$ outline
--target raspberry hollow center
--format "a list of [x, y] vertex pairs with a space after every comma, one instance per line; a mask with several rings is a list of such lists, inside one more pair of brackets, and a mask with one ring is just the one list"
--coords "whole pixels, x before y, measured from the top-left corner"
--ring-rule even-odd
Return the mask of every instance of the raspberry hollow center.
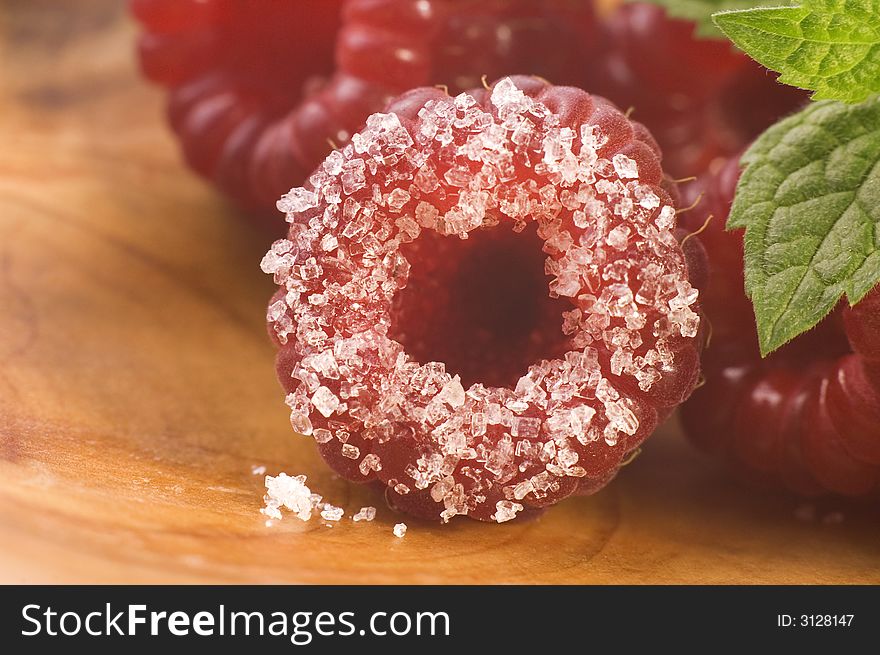
[[548, 284], [552, 277], [545, 274], [543, 244], [533, 226], [517, 234], [507, 226], [477, 230], [466, 239], [429, 232], [401, 249], [411, 264], [409, 283], [396, 297], [395, 320], [389, 334], [418, 362], [445, 362], [447, 373], [460, 375], [465, 388], [475, 383], [498, 387], [513, 387], [536, 361], [561, 357], [567, 349], [561, 326], [561, 313], [571, 307], [568, 302], [549, 297]]

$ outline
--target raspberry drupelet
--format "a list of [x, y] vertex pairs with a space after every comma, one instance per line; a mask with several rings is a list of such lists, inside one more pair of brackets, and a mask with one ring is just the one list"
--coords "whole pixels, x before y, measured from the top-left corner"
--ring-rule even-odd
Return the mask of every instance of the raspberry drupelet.
[[568, 0], [289, 0], [131, 0], [132, 12], [145, 29], [139, 42], [140, 62], [146, 77], [169, 89], [168, 116], [190, 166], [249, 209], [264, 210], [255, 215], [264, 218], [274, 211], [275, 200], [294, 183], [301, 183], [332, 149], [331, 143], [344, 145], [370, 114], [381, 109], [392, 96], [415, 86], [446, 84], [453, 93], [478, 85], [482, 76], [495, 77], [523, 70], [562, 83], [583, 84], [590, 68], [584, 64], [596, 42], [592, 3]]
[[645, 129], [602, 98], [530, 77], [516, 77], [453, 97], [436, 88], [418, 88], [395, 99], [342, 149], [331, 153], [303, 187], [293, 189], [277, 203], [290, 224], [288, 237], [274, 243], [261, 264], [280, 286], [268, 309], [269, 331], [279, 348], [277, 368], [295, 432], [312, 436], [329, 465], [348, 480], [381, 484], [391, 505], [418, 516], [446, 521], [457, 514], [499, 523], [576, 493], [593, 493], [614, 477], [622, 462], [692, 390], [698, 377], [701, 336], [697, 292], [689, 280], [687, 258], [675, 235], [676, 214], [664, 187], [657, 146]]
[[682, 422], [689, 437], [704, 449], [719, 453], [749, 476], [763, 482], [774, 483], [802, 495], [813, 496], [829, 492], [853, 497], [876, 493], [880, 484], [880, 286], [851, 308], [844, 301], [820, 325], [764, 358], [760, 357], [753, 311], [743, 287], [743, 231], [729, 232], [724, 230], [740, 172], [738, 158], [731, 158], [715, 176], [708, 177], [687, 190], [691, 197], [703, 194], [701, 202], [683, 219], [689, 229], [698, 229], [710, 215], [714, 216], [700, 236], [708, 255], [711, 281], [702, 304], [712, 328], [711, 342], [702, 356], [706, 382], [681, 409]]

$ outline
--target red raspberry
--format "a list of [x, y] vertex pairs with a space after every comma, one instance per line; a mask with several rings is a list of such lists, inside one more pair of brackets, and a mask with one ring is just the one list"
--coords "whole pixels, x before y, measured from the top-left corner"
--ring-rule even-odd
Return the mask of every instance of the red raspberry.
[[132, 11], [146, 29], [140, 40], [140, 60], [146, 76], [170, 89], [169, 116], [190, 166], [248, 207], [273, 211], [276, 199], [308, 174], [331, 150], [331, 141], [343, 146], [369, 114], [382, 108], [391, 96], [414, 86], [444, 84], [455, 92], [478, 84], [482, 75], [494, 76], [525, 71], [566, 83], [583, 83], [594, 26], [592, 3], [567, 0], [388, 0], [261, 0], [258, 9], [248, 0], [131, 0]]
[[716, 158], [729, 156], [739, 151], [768, 126], [806, 101], [805, 92], [777, 84], [765, 69], [731, 46], [728, 41], [694, 38], [694, 23], [670, 19], [662, 8], [645, 3], [626, 3], [616, 9], [604, 24], [603, 54], [598, 63], [596, 89], [622, 107], [634, 107], [636, 117], [649, 127], [665, 153], [664, 166], [670, 175], [682, 177], [701, 173]]
[[747, 472], [762, 479], [778, 482], [803, 495], [815, 495], [825, 491], [846, 495], [863, 495], [877, 490], [880, 473], [880, 286], [852, 309], [843, 303], [817, 327], [762, 360], [759, 354], [753, 312], [744, 291], [742, 231], [728, 232], [724, 229], [739, 175], [738, 158], [731, 159], [719, 172], [689, 189], [690, 196], [705, 193], [696, 208], [685, 216], [685, 226], [695, 231], [710, 215], [715, 216], [700, 236], [710, 257], [711, 281], [702, 305], [712, 326], [712, 339], [702, 358], [706, 382], [681, 409], [683, 423], [689, 436], [705, 449], [721, 452]]
[[658, 149], [646, 131], [607, 101], [572, 87], [556, 87], [536, 78], [520, 77], [451, 97], [436, 88], [418, 88], [395, 99], [341, 150], [330, 154], [305, 187], [291, 190], [279, 203], [291, 224], [288, 237], [275, 243], [261, 264], [280, 286], [268, 310], [269, 329], [280, 348], [277, 367], [296, 432], [314, 436], [328, 464], [347, 479], [382, 484], [392, 505], [418, 515], [446, 520], [457, 514], [504, 522], [523, 510], [551, 504], [575, 492], [593, 493], [613, 477], [623, 461], [691, 391], [698, 376], [699, 323], [697, 293], [688, 280], [687, 258], [674, 235], [676, 215], [662, 181]]

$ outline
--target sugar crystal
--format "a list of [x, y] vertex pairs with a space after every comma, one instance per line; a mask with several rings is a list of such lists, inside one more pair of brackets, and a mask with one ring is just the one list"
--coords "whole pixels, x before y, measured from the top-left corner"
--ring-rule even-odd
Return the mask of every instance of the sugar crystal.
[[522, 504], [505, 500], [496, 502], [496, 510], [493, 516], [494, 520], [499, 523], [505, 522], [514, 519], [518, 512], [522, 511], [524, 507]]
[[376, 515], [376, 508], [371, 506], [361, 507], [357, 513], [353, 515], [352, 519], [354, 522], [367, 521], [365, 522], [373, 521]]
[[279, 200], [277, 204], [278, 211], [288, 214], [293, 214], [301, 212], [314, 207], [317, 205], [317, 195], [313, 192], [303, 188], [293, 188]]
[[341, 520], [344, 515], [344, 511], [343, 508], [334, 506], [326, 503], [320, 514], [324, 520], [336, 522]]
[[613, 156], [612, 161], [615, 170], [621, 179], [637, 179], [639, 176], [637, 163], [632, 159], [623, 154], [619, 153]]
[[322, 385], [314, 394], [312, 398], [312, 402], [315, 407], [324, 417], [328, 417], [334, 413], [339, 407], [339, 399], [326, 387]]
[[280, 510], [281, 506], [288, 509], [300, 520], [307, 521], [311, 518], [314, 507], [311, 500], [311, 490], [305, 485], [306, 476], [291, 477], [282, 472], [276, 477], [266, 475], [265, 482], [267, 492], [264, 498], [265, 507], [260, 511], [269, 518], [281, 520], [282, 516]]

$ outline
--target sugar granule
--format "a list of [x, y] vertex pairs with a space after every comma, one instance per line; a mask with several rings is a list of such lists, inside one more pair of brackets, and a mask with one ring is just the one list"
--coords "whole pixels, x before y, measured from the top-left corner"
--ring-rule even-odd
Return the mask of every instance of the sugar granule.
[[320, 514], [323, 519], [327, 521], [332, 521], [336, 522], [341, 520], [344, 515], [344, 508], [334, 506], [330, 504], [325, 504]]
[[367, 506], [361, 508], [357, 513], [353, 515], [352, 520], [355, 522], [366, 521], [368, 522], [374, 520], [376, 513], [376, 508], [371, 506]]
[[522, 504], [504, 500], [506, 501], [498, 501], [496, 504], [496, 511], [493, 516], [495, 521], [499, 523], [505, 522], [514, 519], [518, 512], [522, 511], [524, 507]]
[[306, 475], [300, 475], [292, 477], [283, 472], [275, 477], [266, 475], [265, 482], [267, 492], [264, 497], [265, 507], [259, 511], [271, 519], [281, 520], [282, 516], [280, 507], [288, 508], [298, 519], [305, 521], [309, 520], [315, 507], [310, 489], [305, 485]]
[[404, 523], [398, 523], [394, 525], [394, 526], [392, 531], [395, 537], [399, 538], [403, 538], [407, 531], [407, 525]]
[[[341, 521], [345, 514], [345, 509], [323, 501], [321, 494], [313, 493], [305, 483], [306, 475], [290, 476], [283, 472], [276, 476], [266, 476], [265, 481], [267, 492], [264, 498], [265, 506], [259, 511], [267, 517], [265, 524], [266, 528], [274, 526], [274, 521], [283, 519], [281, 509], [286, 508], [302, 521], [309, 521], [316, 512], [325, 521], [335, 523]], [[352, 517], [353, 522], [368, 522], [374, 520], [377, 512], [374, 506], [363, 506]]]

